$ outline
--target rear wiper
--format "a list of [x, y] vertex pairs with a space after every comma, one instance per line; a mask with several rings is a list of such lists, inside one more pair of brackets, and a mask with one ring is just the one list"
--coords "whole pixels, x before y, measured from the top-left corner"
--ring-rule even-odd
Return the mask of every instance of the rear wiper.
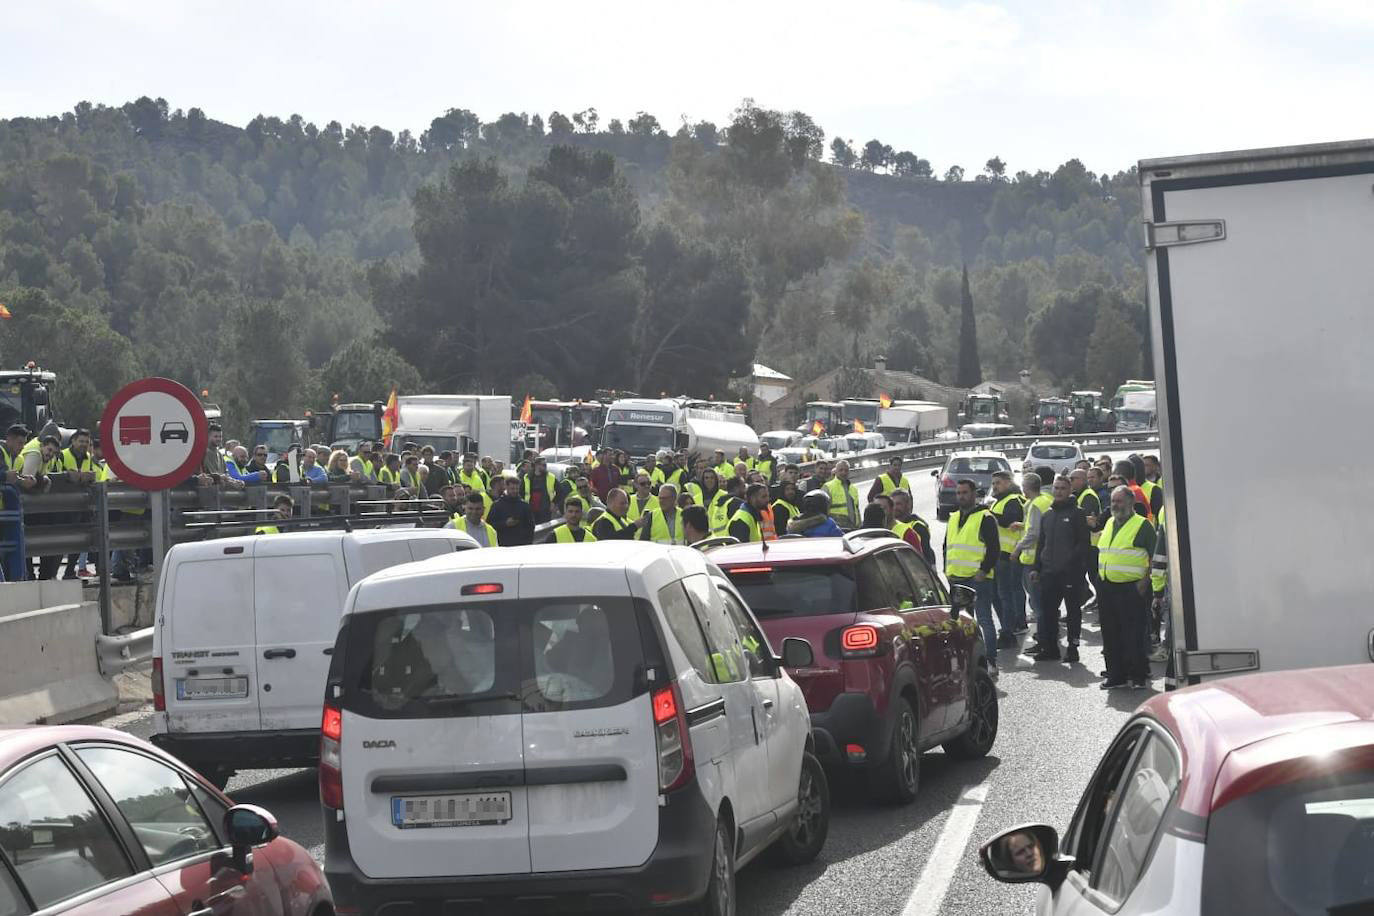
[[519, 695], [513, 692], [506, 692], [502, 693], [493, 693], [471, 696], [446, 694], [444, 695], [424, 696], [417, 698], [429, 705], [441, 705], [448, 708], [462, 708], [481, 703], [504, 700], [509, 701], [517, 701], [521, 699]]

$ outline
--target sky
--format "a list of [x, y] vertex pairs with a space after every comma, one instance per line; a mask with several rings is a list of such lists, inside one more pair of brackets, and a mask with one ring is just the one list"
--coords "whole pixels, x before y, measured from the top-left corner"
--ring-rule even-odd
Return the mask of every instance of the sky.
[[932, 0], [700, 0], [666, 3], [643, 0], [480, 0], [329, 0], [41, 0], [10, 0], [0, 26], [6, 52], [0, 83], [0, 117], [57, 115], [83, 100], [117, 106], [142, 95], [165, 98], [173, 109], [199, 107], [211, 118], [242, 125], [259, 113], [421, 132], [448, 108], [469, 108], [488, 121], [507, 111], [565, 114], [595, 106], [604, 123], [648, 110], [671, 132], [686, 118], [724, 123], [745, 97], [767, 108], [807, 111], [832, 136], [863, 143], [873, 138], [932, 161], [938, 173], [957, 163], [973, 174], [995, 154], [1013, 171], [1050, 169], [1073, 157], [1095, 172], [1117, 172], [1146, 157], [1374, 137], [1374, 0], [1228, 0], [936, 2]]

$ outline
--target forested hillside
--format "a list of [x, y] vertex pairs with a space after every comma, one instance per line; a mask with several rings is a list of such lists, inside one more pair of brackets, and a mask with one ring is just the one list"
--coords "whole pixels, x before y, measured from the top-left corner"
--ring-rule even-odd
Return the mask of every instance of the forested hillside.
[[34, 360], [59, 371], [62, 414], [89, 424], [115, 386], [144, 374], [162, 374], [210, 391], [237, 430], [252, 416], [294, 415], [334, 394], [372, 400], [390, 388], [576, 395], [601, 387], [717, 393], [756, 359], [803, 380], [842, 363], [862, 365], [881, 352], [890, 365], [953, 383], [958, 349], [962, 266], [968, 266], [983, 373], [1006, 379], [1024, 367], [1055, 383], [1110, 385], [1143, 369], [1144, 294], [1135, 172], [1096, 177], [1072, 160], [1051, 172], [1008, 172], [995, 156], [975, 178], [955, 166], [936, 179], [927, 160], [875, 140], [861, 147], [830, 137], [803, 112], [773, 112], [746, 102], [721, 126], [703, 120], [667, 130], [650, 114], [602, 123], [596, 112], [503, 115], [490, 123], [460, 108], [439, 115], [423, 135], [261, 116], [241, 129], [146, 97], [117, 109], [81, 104], [59, 117], [0, 121], [0, 297], [14, 317], [0, 326], [0, 365]]

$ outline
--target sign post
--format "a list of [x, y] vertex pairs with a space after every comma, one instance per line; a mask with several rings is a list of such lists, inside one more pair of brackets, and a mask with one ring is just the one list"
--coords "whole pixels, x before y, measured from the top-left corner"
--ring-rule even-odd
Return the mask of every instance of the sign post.
[[183, 385], [172, 380], [153, 377], [137, 381], [123, 387], [112, 397], [101, 417], [99, 429], [107, 462], [119, 480], [149, 492], [150, 502], [148, 517], [151, 533], [155, 580], [160, 574], [164, 556], [170, 545], [168, 489], [188, 479], [201, 468], [208, 443], [208, 422], [199, 398]]

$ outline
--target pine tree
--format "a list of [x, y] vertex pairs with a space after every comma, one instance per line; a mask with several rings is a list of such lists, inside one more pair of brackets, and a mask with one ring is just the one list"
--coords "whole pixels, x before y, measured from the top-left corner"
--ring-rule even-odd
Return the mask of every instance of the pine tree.
[[959, 356], [957, 368], [956, 386], [970, 389], [982, 382], [982, 375], [978, 352], [976, 324], [967, 268], [965, 264], [963, 268], [961, 295], [961, 314]]

